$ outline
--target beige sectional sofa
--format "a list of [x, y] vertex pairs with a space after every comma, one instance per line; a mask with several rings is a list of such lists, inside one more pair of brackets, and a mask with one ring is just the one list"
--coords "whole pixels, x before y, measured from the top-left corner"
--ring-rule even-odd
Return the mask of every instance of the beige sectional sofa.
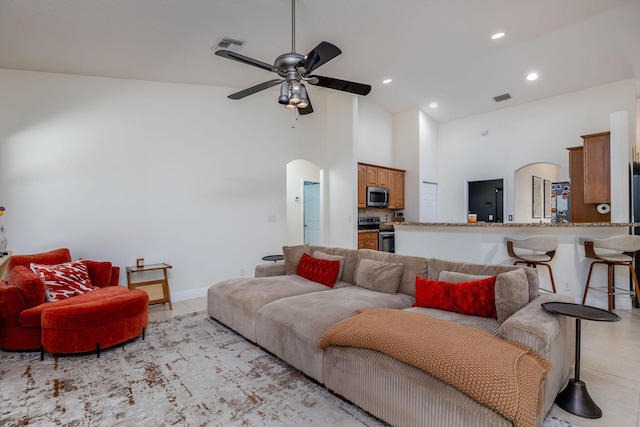
[[[319, 339], [331, 326], [354, 315], [360, 308], [389, 308], [416, 312], [480, 329], [500, 338], [525, 344], [553, 364], [545, 379], [543, 401], [535, 422], [540, 426], [556, 395], [566, 383], [571, 370], [575, 345], [573, 323], [568, 318], [549, 314], [540, 305], [548, 301], [574, 302], [570, 297], [554, 294], [538, 294], [537, 270], [506, 265], [487, 265], [464, 263], [373, 251], [311, 246], [285, 247], [285, 263], [262, 264], [256, 267], [256, 277], [226, 280], [212, 286], [208, 292], [208, 311], [209, 315], [280, 358], [336, 393], [390, 424], [400, 426], [512, 426], [512, 421], [424, 371], [377, 351], [363, 348], [332, 346], [322, 349], [318, 348]], [[466, 281], [470, 276], [496, 276], [496, 305], [499, 319], [472, 316], [430, 308], [414, 307], [416, 277], [453, 282]], [[343, 260], [340, 280], [331, 288], [296, 275], [295, 268], [302, 250], [316, 257], [338, 256]], [[380, 282], [386, 275], [369, 269], [371, 265], [380, 266], [401, 264], [400, 282], [390, 286]]]

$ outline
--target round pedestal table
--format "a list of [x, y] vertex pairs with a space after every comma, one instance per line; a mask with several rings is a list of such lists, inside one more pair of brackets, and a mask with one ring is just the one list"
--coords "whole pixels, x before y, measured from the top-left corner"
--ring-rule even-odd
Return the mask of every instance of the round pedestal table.
[[555, 402], [559, 407], [573, 414], [586, 418], [596, 419], [602, 417], [602, 411], [593, 400], [588, 393], [585, 383], [580, 380], [580, 351], [581, 329], [581, 319], [585, 320], [611, 322], [620, 321], [620, 317], [614, 313], [594, 307], [571, 303], [557, 302], [542, 303], [543, 310], [553, 313], [573, 317], [576, 319], [575, 371], [574, 378], [570, 379], [565, 389], [557, 395]]

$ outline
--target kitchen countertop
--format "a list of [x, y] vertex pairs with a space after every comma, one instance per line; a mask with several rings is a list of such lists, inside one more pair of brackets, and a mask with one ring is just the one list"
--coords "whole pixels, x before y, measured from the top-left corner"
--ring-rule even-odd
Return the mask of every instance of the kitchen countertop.
[[598, 227], [633, 227], [640, 226], [640, 223], [613, 223], [609, 222], [587, 223], [552, 223], [548, 222], [540, 223], [502, 223], [488, 222], [466, 223], [433, 223], [411, 222], [393, 223], [389, 222], [384, 224], [390, 224], [398, 227], [409, 226], [436, 227], [476, 227], [507, 228], [511, 227], [524, 228], [540, 228], [538, 227], [549, 228], [557, 227], [561, 228], [582, 227], [589, 227], [593, 228]]

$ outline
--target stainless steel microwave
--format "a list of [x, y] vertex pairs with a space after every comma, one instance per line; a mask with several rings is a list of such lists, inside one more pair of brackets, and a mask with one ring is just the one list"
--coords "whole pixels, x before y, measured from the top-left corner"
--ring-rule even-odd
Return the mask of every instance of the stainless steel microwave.
[[373, 187], [367, 187], [367, 207], [389, 207], [389, 189], [385, 188]]

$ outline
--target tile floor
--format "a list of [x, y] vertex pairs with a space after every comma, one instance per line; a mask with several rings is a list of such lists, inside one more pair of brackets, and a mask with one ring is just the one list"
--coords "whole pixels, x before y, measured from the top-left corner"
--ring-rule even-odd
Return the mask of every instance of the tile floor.
[[[582, 418], [571, 414], [554, 405], [549, 414], [573, 423], [581, 427], [601, 426], [630, 427], [640, 427], [640, 309], [615, 310], [622, 317], [622, 321], [613, 323], [582, 321], [581, 378], [587, 385], [587, 389], [594, 400], [603, 411], [603, 417], [595, 420]], [[206, 310], [206, 297], [173, 302], [173, 310], [169, 310], [168, 304], [149, 306], [150, 320], [160, 320], [193, 312]]]

